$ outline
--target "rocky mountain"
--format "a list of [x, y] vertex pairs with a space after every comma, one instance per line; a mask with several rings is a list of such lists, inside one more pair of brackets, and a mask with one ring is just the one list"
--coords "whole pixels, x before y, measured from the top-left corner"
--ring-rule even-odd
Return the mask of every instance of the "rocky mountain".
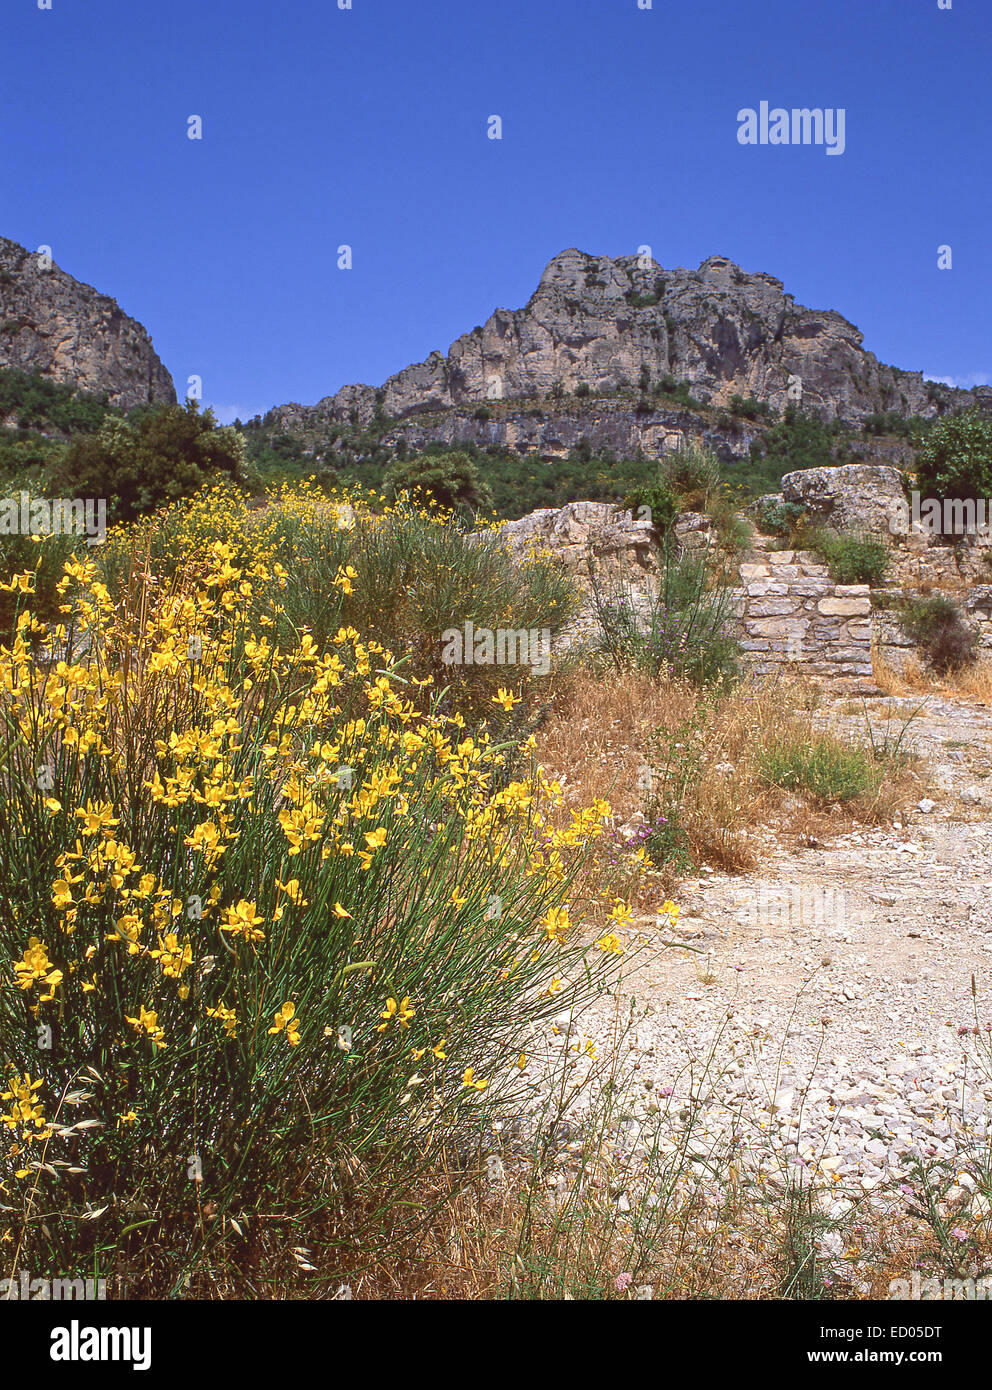
[[157, 401], [174, 402], [177, 394], [171, 377], [154, 350], [145, 327], [123, 312], [115, 300], [72, 277], [45, 258], [6, 238], [0, 238], [0, 366], [23, 368], [86, 392], [105, 393], [110, 403], [125, 408]]
[[339, 421], [363, 425], [378, 415], [402, 420], [426, 412], [458, 411], [518, 400], [578, 394], [598, 397], [649, 390], [664, 379], [687, 383], [692, 395], [719, 409], [735, 397], [753, 398], [781, 410], [801, 387], [803, 407], [857, 426], [868, 416], [889, 412], [927, 417], [970, 402], [970, 394], [925, 381], [922, 374], [885, 365], [863, 347], [863, 334], [840, 313], [801, 306], [772, 275], [746, 272], [725, 257], [712, 256], [695, 269], [666, 270], [649, 258], [594, 256], [571, 248], [552, 258], [524, 309], [497, 309], [485, 324], [458, 338], [444, 355], [440, 350], [389, 378], [380, 388], [351, 384], [312, 407], [284, 406], [266, 416], [267, 423], [297, 432], [311, 423]]

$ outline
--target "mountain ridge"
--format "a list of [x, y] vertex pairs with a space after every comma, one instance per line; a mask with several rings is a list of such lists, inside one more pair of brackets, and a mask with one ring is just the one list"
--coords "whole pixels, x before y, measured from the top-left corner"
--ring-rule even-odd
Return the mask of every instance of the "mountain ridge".
[[694, 270], [678, 267], [667, 271], [649, 255], [597, 256], [570, 247], [551, 258], [527, 304], [520, 309], [496, 308], [484, 324], [454, 339], [445, 354], [439, 350], [391, 375], [380, 387], [354, 382], [308, 407], [292, 402], [268, 412], [264, 420], [277, 423], [282, 415], [297, 425], [308, 417], [365, 424], [379, 412], [397, 420], [425, 412], [586, 390], [594, 395], [648, 388], [665, 378], [681, 381], [718, 408], [735, 396], [753, 398], [777, 410], [796, 398], [823, 418], [858, 425], [869, 416], [891, 411], [928, 417], [973, 403], [974, 393], [926, 380], [922, 373], [887, 365], [863, 347], [863, 332], [836, 310], [809, 309], [784, 290], [784, 283], [766, 272], [747, 272], [725, 256], [709, 256]]

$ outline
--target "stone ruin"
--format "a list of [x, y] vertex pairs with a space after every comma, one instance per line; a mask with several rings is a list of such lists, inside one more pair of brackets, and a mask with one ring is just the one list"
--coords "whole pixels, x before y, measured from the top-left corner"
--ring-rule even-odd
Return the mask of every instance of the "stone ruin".
[[[776, 549], [774, 539], [754, 533], [750, 547], [735, 563], [736, 581], [731, 590], [739, 640], [748, 666], [757, 674], [789, 671], [810, 676], [833, 690], [855, 694], [877, 693], [872, 664], [873, 650], [897, 670], [914, 649], [891, 612], [891, 598], [923, 593], [946, 593], [958, 603], [984, 648], [992, 648], [992, 548], [987, 532], [950, 539], [929, 535], [907, 523], [908, 510], [899, 471], [889, 466], [855, 464], [790, 473], [783, 478], [781, 493], [758, 501], [790, 502], [801, 508], [811, 523], [883, 539], [889, 550], [889, 567], [883, 590], [874, 593], [868, 586], [835, 584], [825, 563], [811, 552]], [[503, 535], [515, 550], [545, 549], [560, 556], [587, 598], [565, 641], [587, 639], [596, 627], [589, 564], [607, 581], [622, 581], [641, 610], [647, 609], [658, 582], [658, 563], [649, 523], [610, 503], [576, 502], [557, 509], [542, 509], [502, 526]], [[675, 539], [683, 549], [713, 544], [708, 516], [683, 512], [675, 525]]]

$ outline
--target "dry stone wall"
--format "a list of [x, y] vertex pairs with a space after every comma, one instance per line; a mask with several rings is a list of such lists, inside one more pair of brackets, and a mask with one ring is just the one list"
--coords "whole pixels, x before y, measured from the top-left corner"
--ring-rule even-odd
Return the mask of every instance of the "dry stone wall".
[[[825, 566], [807, 552], [753, 550], [739, 567], [739, 583], [733, 591], [739, 639], [747, 661], [756, 674], [801, 669], [839, 689], [866, 690], [871, 686], [871, 604], [867, 586], [834, 584]], [[636, 607], [646, 609], [658, 583], [658, 564], [648, 524], [607, 503], [579, 502], [557, 509], [542, 509], [502, 527], [504, 538], [521, 554], [541, 550], [558, 555], [576, 579], [586, 598], [578, 619], [566, 636], [567, 641], [590, 636], [596, 627], [589, 566], [607, 584], [619, 580], [628, 587]], [[709, 518], [688, 512], [679, 518], [675, 537], [683, 548], [705, 547], [711, 543]]]
[[868, 585], [836, 585], [825, 566], [807, 551], [754, 551], [740, 567], [741, 585], [739, 606], [741, 645], [753, 670], [759, 674], [799, 669], [835, 688], [859, 693], [874, 689], [871, 655], [871, 601]]

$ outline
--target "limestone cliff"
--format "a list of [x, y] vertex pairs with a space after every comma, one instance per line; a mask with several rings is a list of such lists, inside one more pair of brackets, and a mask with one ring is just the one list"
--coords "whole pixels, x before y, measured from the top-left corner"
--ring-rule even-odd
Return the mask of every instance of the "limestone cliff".
[[82, 391], [105, 394], [111, 404], [125, 408], [153, 402], [177, 400], [172, 378], [153, 349], [150, 337], [142, 325], [124, 313], [114, 299], [77, 280], [40, 256], [5, 238], [0, 238], [0, 365], [34, 371], [60, 383], [68, 383]]
[[389, 378], [381, 388], [351, 384], [313, 407], [285, 406], [270, 414], [273, 425], [298, 430], [309, 418], [367, 423], [377, 409], [394, 418], [504, 400], [547, 397], [551, 391], [609, 393], [653, 385], [665, 376], [690, 383], [693, 394], [719, 408], [733, 396], [754, 397], [781, 410], [799, 379], [804, 407], [855, 424], [880, 411], [929, 416], [951, 405], [968, 404], [970, 395], [925, 381], [921, 373], [886, 366], [864, 348], [862, 332], [836, 311], [804, 308], [772, 275], [746, 272], [725, 257], [712, 256], [695, 269], [665, 270], [650, 258], [593, 256], [571, 248], [552, 258], [524, 309], [497, 309], [485, 324], [458, 338], [445, 355], [440, 350]]

